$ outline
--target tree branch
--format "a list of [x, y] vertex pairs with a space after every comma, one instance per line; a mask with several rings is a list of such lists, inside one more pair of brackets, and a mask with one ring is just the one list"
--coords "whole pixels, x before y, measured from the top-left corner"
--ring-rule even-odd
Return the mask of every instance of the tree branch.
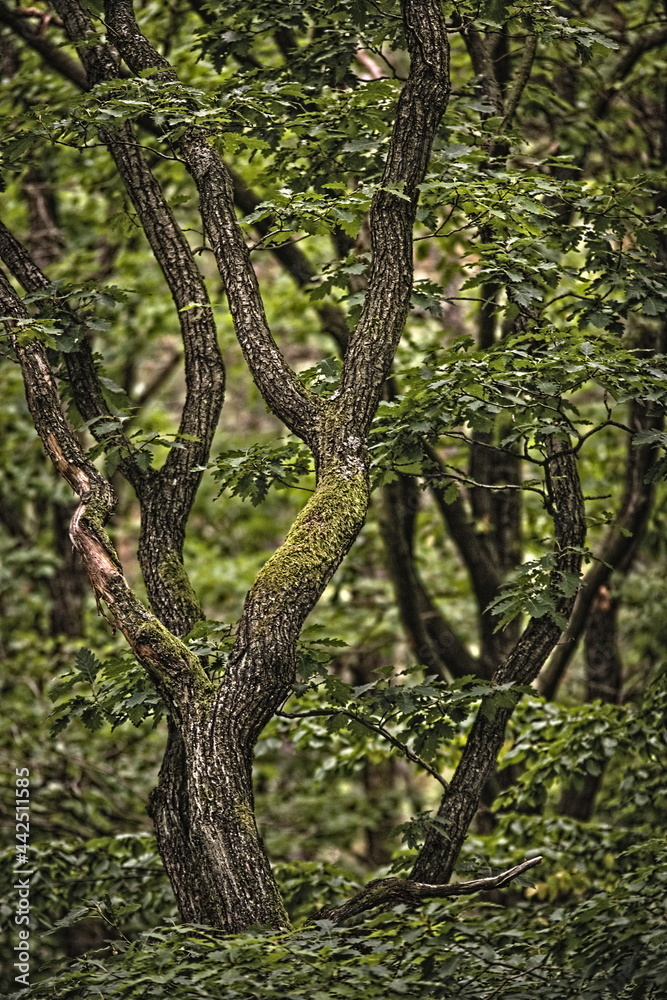
[[[608, 530], [594, 561], [584, 577], [574, 605], [567, 629], [538, 680], [538, 691], [547, 698], [553, 698], [586, 626], [592, 606], [601, 588], [607, 585], [614, 572], [630, 562], [643, 536], [650, 512], [655, 490], [653, 485], [645, 482], [646, 476], [657, 459], [660, 449], [657, 445], [635, 446], [629, 441], [624, 491], [617, 517]], [[630, 421], [636, 432], [662, 426], [662, 418], [651, 418], [640, 404], [633, 403]]]
[[[4, 3], [0, 0], [0, 23], [4, 23], [19, 37], [42, 56], [45, 63], [82, 90], [89, 90], [89, 82], [84, 68], [80, 63], [66, 55], [52, 43], [35, 33], [22, 19], [15, 16]], [[315, 279], [317, 272], [300, 249], [292, 240], [278, 246], [271, 246], [270, 251], [290, 275], [299, 287], [303, 287]], [[317, 305], [316, 310], [321, 320], [323, 331], [333, 337], [342, 356], [345, 352], [349, 336], [345, 313], [341, 308], [330, 303]], [[236, 171], [230, 170], [235, 203], [242, 213], [249, 216], [261, 202]], [[272, 218], [266, 218], [253, 223], [253, 227], [261, 236], [265, 236], [274, 228]], [[163, 133], [146, 115], [137, 120], [142, 128], [159, 138]], [[126, 78], [130, 75], [128, 70], [121, 66], [117, 70], [119, 77]]]
[[537, 33], [533, 32], [526, 38], [520, 62], [514, 77], [511, 90], [504, 104], [504, 112], [499, 131], [503, 134], [511, 127], [519, 102], [530, 76], [537, 50], [538, 38]]
[[115, 507], [115, 497], [109, 482], [86, 457], [63, 416], [62, 405], [43, 345], [35, 338], [26, 343], [13, 322], [29, 320], [29, 316], [4, 275], [0, 271], [0, 308], [22, 371], [28, 405], [35, 427], [54, 466], [81, 500], [71, 520], [70, 533], [73, 544], [80, 554], [98, 602], [103, 601], [110, 613], [113, 626], [121, 630], [135, 654], [150, 675], [172, 711], [181, 718], [198, 703], [195, 694], [212, 687], [198, 659], [148, 611], [127, 584], [117, 554], [104, 527]]
[[[217, 343], [217, 334], [206, 287], [186, 238], [178, 225], [157, 181], [135, 141], [132, 126], [125, 124], [116, 130], [100, 129], [100, 136], [110, 150], [121, 178], [136, 210], [151, 248], [168, 284], [178, 314], [185, 354], [186, 395], [178, 433], [185, 436], [183, 449], [171, 449], [163, 470], [164, 481], [180, 476], [189, 483], [184, 496], [174, 500], [189, 510], [201, 476], [190, 474], [193, 467], [205, 464], [221, 409], [224, 392], [224, 367]], [[90, 85], [118, 78], [117, 67], [107, 46], [90, 44], [95, 35], [93, 25], [83, 14], [76, 0], [55, 0], [54, 5], [61, 15], [66, 29], [73, 42], [79, 45]]]
[[[296, 285], [301, 288], [311, 283], [318, 274], [305, 255], [295, 242], [290, 240], [278, 246], [271, 246], [270, 251], [295, 281]], [[345, 354], [349, 338], [349, 332], [344, 311], [338, 306], [331, 304], [320, 304], [315, 308], [321, 320], [323, 331], [333, 337], [338, 346], [341, 356]], [[260, 204], [260, 200], [235, 171], [230, 169], [229, 172], [233, 187], [235, 205], [246, 215], [253, 213]], [[263, 238], [274, 228], [274, 220], [270, 217], [253, 222], [253, 227]]]
[[401, 91], [383, 175], [372, 201], [369, 220], [372, 254], [367, 293], [359, 323], [350, 338], [339, 391], [331, 403], [340, 412], [354, 413], [356, 425], [364, 439], [375, 411], [405, 323], [412, 287], [413, 265], [413, 229], [418, 197], [418, 186], [424, 177], [430, 155], [432, 143], [449, 98], [449, 43], [439, 0], [404, 0], [402, 10], [411, 63], [408, 79]]
[[609, 80], [605, 88], [598, 98], [591, 113], [593, 120], [603, 117], [607, 112], [609, 105], [618, 91], [615, 85], [626, 78], [643, 54], [667, 43], [667, 27], [641, 37], [632, 42], [611, 71]]
[[[247, 598], [219, 700], [219, 711], [244, 747], [253, 740], [288, 692], [295, 671], [295, 644], [302, 624], [359, 531], [366, 514], [369, 494], [366, 436], [406, 317], [412, 278], [412, 236], [418, 185], [425, 173], [432, 141], [449, 93], [447, 36], [438, 0], [405, 0], [404, 12], [412, 59], [411, 75], [401, 94], [381, 190], [376, 193], [371, 216], [374, 261], [365, 310], [349, 345], [340, 390], [329, 400], [318, 404], [316, 435], [312, 435], [317, 472], [317, 489], [293, 524], [286, 540], [260, 572]], [[195, 151], [211, 169], [217, 169], [210, 148], [199, 145]], [[260, 337], [255, 348], [259, 360], [266, 349]], [[236, 708], [243, 698], [247, 711], [242, 716]], [[268, 369], [270, 378], [280, 378], [280, 371]], [[218, 198], [216, 210], [229, 203]], [[247, 691], [254, 692], [250, 704]]]
[[[98, 134], [109, 150], [139, 218], [154, 255], [166, 279], [178, 316], [184, 350], [186, 393], [177, 434], [179, 447], [171, 449], [161, 470], [152, 474], [152, 489], [142, 494], [142, 532], [138, 554], [153, 606], [178, 633], [187, 632], [202, 613], [181, 562], [185, 528], [202, 475], [192, 470], [205, 466], [223, 402], [225, 379], [224, 366], [217, 342], [216, 328], [206, 287], [185, 236], [178, 225], [158, 183], [135, 140], [133, 127], [127, 122], [115, 129], [101, 127]], [[78, 49], [91, 86], [118, 78], [119, 72], [114, 54], [107, 44], [99, 41], [92, 23], [76, 0], [53, 0], [69, 36]]]
[[70, 80], [82, 89], [88, 89], [88, 83], [85, 72], [81, 64], [67, 55], [36, 31], [26, 20], [19, 17], [0, 0], [0, 22], [9, 27], [12, 32], [42, 56], [43, 60], [64, 77]]
[[[191, 127], [179, 141], [179, 150], [199, 192], [201, 213], [226, 293], [238, 340], [256, 383], [270, 408], [299, 436], [311, 445], [315, 439], [318, 409], [317, 401], [304, 390], [275, 344], [267, 323], [261, 296], [244, 237], [235, 217], [232, 181], [227, 168], [201, 132]], [[169, 64], [139, 31], [130, 0], [107, 0], [105, 6], [107, 27], [111, 38], [128, 65], [136, 73], [149, 69], [158, 69], [158, 79], [176, 81], [177, 76]]]
[[[140, 492], [146, 477], [135, 461], [134, 449], [120, 427], [99, 432], [100, 417], [117, 424], [116, 420], [106, 403], [95, 367], [89, 341], [84, 334], [76, 351], [62, 354], [70, 379], [73, 393], [78, 409], [96, 440], [118, 443], [121, 456], [120, 467], [127, 480]], [[50, 284], [49, 280], [22, 245], [0, 220], [0, 258], [25, 290], [32, 293], [48, 289]], [[81, 320], [63, 304], [62, 309], [71, 327], [81, 327]]]
[[[486, 609], [497, 596], [508, 564], [502, 565], [495, 537], [489, 538], [489, 532], [477, 531], [460, 493], [452, 502], [445, 501], [445, 491], [439, 487], [436, 480], [430, 483], [431, 491], [470, 577], [478, 608], [482, 645], [481, 656], [483, 669], [486, 676], [490, 677], [498, 661], [498, 655], [503, 637], [494, 633], [496, 622]], [[502, 470], [514, 472], [514, 463], [503, 456], [498, 457], [491, 449], [485, 449], [496, 459], [487, 463], [486, 469], [495, 479], [502, 478]], [[423, 442], [426, 455], [435, 468], [444, 471], [440, 458], [428, 442]], [[479, 499], [481, 489], [489, 489], [475, 482]], [[490, 508], [490, 514], [496, 513], [496, 508]], [[494, 518], [493, 528], [498, 518]]]
[[296, 643], [304, 622], [355, 539], [365, 520], [369, 497], [369, 486], [362, 458], [358, 458], [359, 468], [337, 458], [334, 451], [328, 468], [319, 471], [315, 490], [295, 519], [284, 542], [263, 566], [247, 596], [218, 700], [218, 711], [226, 720], [242, 746], [251, 746], [268, 720], [289, 694], [296, 670]]
[[313, 717], [333, 717], [337, 715], [343, 715], [360, 724], [379, 735], [397, 749], [406, 757], [428, 772], [443, 788], [447, 788], [448, 784], [441, 774], [421, 757], [415, 753], [405, 744], [392, 735], [385, 727], [347, 709], [342, 708], [338, 709], [328, 709], [294, 712], [279, 711], [275, 713], [280, 718], [293, 719]]
[[432, 669], [439, 675], [457, 677], [480, 674], [480, 664], [470, 653], [431, 599], [418, 572], [412, 549], [414, 524], [419, 502], [420, 491], [410, 477], [400, 476], [398, 480], [385, 486], [382, 491], [382, 505], [380, 513], [380, 526], [383, 538], [388, 566], [403, 626], [418, 662]]
[[416, 881], [391, 878], [373, 880], [356, 895], [340, 906], [322, 908], [308, 920], [307, 925], [322, 920], [328, 920], [337, 925], [354, 916], [376, 907], [389, 908], [401, 904], [413, 907], [429, 899], [448, 898], [507, 887], [512, 880], [541, 863], [542, 857], [538, 856], [521, 863], [496, 875], [466, 882], [444, 884], [427, 884]]
[[478, 806], [484, 785], [494, 769], [504, 738], [506, 724], [520, 698], [520, 691], [512, 691], [510, 685], [518, 688], [532, 683], [562, 633], [556, 616], [568, 618], [574, 605], [574, 597], [567, 597], [560, 586], [563, 574], [579, 575], [586, 528], [583, 499], [576, 461], [568, 442], [555, 438], [547, 438], [547, 488], [556, 536], [554, 569], [551, 574], [550, 591], [554, 600], [554, 614], [531, 619], [517, 643], [493, 676], [494, 685], [507, 686], [510, 696], [499, 705], [494, 692], [483, 698], [459, 763], [438, 810], [439, 823], [428, 830], [423, 847], [414, 866], [413, 875], [416, 879], [433, 882], [449, 879], [462, 843]]
[[479, 79], [484, 93], [493, 106], [495, 114], [499, 117], [503, 115], [503, 101], [502, 92], [498, 81], [488, 40], [482, 35], [472, 23], [460, 24], [461, 34], [467, 49], [475, 73]]

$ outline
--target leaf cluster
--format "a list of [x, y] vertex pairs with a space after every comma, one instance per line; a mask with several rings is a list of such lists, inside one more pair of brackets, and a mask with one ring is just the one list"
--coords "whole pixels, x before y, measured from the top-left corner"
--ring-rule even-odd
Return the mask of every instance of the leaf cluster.
[[580, 444], [606, 423], [604, 415], [596, 425], [588, 412], [577, 404], [576, 396], [589, 386], [597, 386], [606, 410], [606, 419], [631, 398], [647, 403], [657, 414], [665, 411], [667, 376], [663, 357], [644, 357], [641, 352], [613, 344], [604, 337], [587, 339], [572, 332], [568, 337], [544, 335], [518, 336], [486, 351], [473, 350], [465, 338], [451, 349], [434, 352], [424, 365], [401, 372], [401, 392], [392, 400], [380, 404], [370, 440], [374, 465], [380, 477], [389, 470], [400, 471], [418, 463], [423, 474], [432, 478], [465, 480], [465, 473], [455, 468], [442, 470], [426, 460], [422, 440], [436, 441], [441, 434], [465, 441], [465, 429], [491, 434], [499, 427], [500, 433], [494, 443], [499, 448], [521, 453], [523, 458], [536, 465], [544, 464], [544, 437], [554, 434], [567, 439], [573, 433]]
[[88, 648], [80, 648], [76, 655], [74, 664], [51, 688], [51, 697], [55, 703], [51, 731], [53, 735], [59, 733], [77, 717], [93, 732], [106, 725], [114, 729], [129, 721], [134, 726], [138, 726], [150, 717], [156, 726], [164, 714], [164, 706], [143, 669], [131, 653], [118, 653], [102, 661]]
[[569, 706], [547, 702], [534, 696], [520, 702], [511, 725], [514, 733], [512, 744], [502, 755], [501, 768], [519, 767], [517, 776], [510, 789], [503, 792], [501, 798], [504, 808], [543, 807], [551, 786], [564, 787], [571, 781], [581, 781], [584, 775], [599, 776], [615, 761], [624, 762], [625, 778], [621, 778], [624, 797], [629, 796], [635, 809], [646, 806], [649, 798], [644, 789], [633, 787], [631, 761], [642, 761], [644, 768], [652, 760], [659, 764], [662, 758], [662, 745], [665, 735], [665, 713], [667, 709], [667, 693], [664, 670], [658, 671], [639, 706], [607, 704], [598, 701]]
[[547, 1000], [573, 1000], [583, 994], [591, 1000], [642, 995], [657, 998], [666, 969], [662, 952], [666, 943], [664, 917], [664, 847], [656, 843], [650, 860], [619, 881], [610, 894], [600, 894], [569, 907], [556, 908], [539, 918], [539, 903], [507, 909], [463, 900], [444, 905], [428, 904], [417, 915], [400, 906], [390, 912], [368, 915], [361, 926], [339, 928], [324, 919], [294, 932], [268, 932], [257, 929], [229, 937], [201, 927], [161, 925], [130, 940], [116, 939], [111, 953], [88, 956], [75, 967], [26, 992], [27, 998], [49, 996], [62, 1000], [103, 995], [124, 1000], [136, 997], [266, 998], [282, 995], [299, 998], [405, 997], [453, 1000], [464, 992], [473, 1000], [497, 998], [532, 1000], [537, 992]]
[[266, 445], [256, 444], [242, 450], [227, 450], [217, 456], [212, 474], [213, 478], [220, 486], [218, 497], [226, 490], [233, 496], [249, 499], [254, 507], [262, 502], [271, 488], [287, 489], [300, 486], [302, 479], [312, 473], [312, 460], [309, 449], [295, 438], [290, 437], [279, 443]]

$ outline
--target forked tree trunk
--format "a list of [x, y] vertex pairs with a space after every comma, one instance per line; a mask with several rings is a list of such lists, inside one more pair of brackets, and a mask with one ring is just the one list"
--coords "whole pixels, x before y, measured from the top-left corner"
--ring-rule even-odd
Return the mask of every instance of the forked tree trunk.
[[[358, 533], [368, 506], [368, 487], [366, 474], [347, 475], [339, 470], [335, 475], [320, 474], [318, 487], [294, 523], [284, 543], [264, 566], [247, 598], [225, 675], [217, 688], [197, 691], [191, 704], [180, 705], [172, 713], [167, 751], [150, 805], [161, 853], [174, 890], [183, 921], [206, 923], [233, 932], [257, 924], [280, 928], [290, 924], [255, 822], [252, 780], [252, 757], [260, 732], [288, 695], [296, 673], [296, 643], [304, 621]], [[341, 463], [345, 467], [367, 460], [364, 451]]]
[[[79, 410], [98, 436], [121, 456], [120, 469], [133, 484], [142, 508], [141, 560], [153, 613], [130, 591], [105, 526], [115, 506], [111, 485], [85, 455], [64, 418], [57, 386], [41, 342], [14, 340], [34, 424], [53, 463], [81, 500], [70, 529], [97, 597], [150, 676], [170, 715], [168, 748], [151, 806], [161, 851], [184, 919], [234, 932], [257, 923], [282, 928], [288, 921], [254, 818], [251, 772], [253, 750], [262, 729], [287, 696], [294, 680], [297, 641], [304, 622], [365, 521], [369, 496], [368, 432], [405, 323], [412, 286], [414, 225], [419, 189], [428, 165], [432, 142], [449, 97], [448, 35], [439, 0], [403, 0], [401, 12], [412, 66], [400, 93], [385, 168], [369, 212], [372, 254], [367, 297], [359, 322], [350, 337], [338, 390], [327, 400], [306, 391], [271, 337], [245, 238], [236, 220], [232, 179], [204, 131], [191, 126], [178, 141], [178, 151], [198, 190], [202, 219], [225, 289], [238, 340], [255, 381], [270, 409], [313, 449], [317, 488], [295, 521], [282, 545], [263, 567], [249, 593], [223, 680], [216, 686], [180, 637], [199, 612], [182, 564], [182, 541], [200, 473], [192, 473], [206, 463], [219, 414], [225, 380], [207, 294], [194, 258], [128, 123], [99, 129], [99, 138], [108, 148], [169, 287], [178, 314], [184, 348], [186, 393], [179, 429], [183, 448], [172, 449], [162, 470], [145, 470], [121, 428], [109, 429], [108, 412], [87, 341], [68, 356], [69, 375]], [[179, 85], [174, 71], [137, 28], [131, 0], [106, 0], [105, 26], [114, 48], [101, 36], [78, 0], [54, 0], [54, 5], [84, 65], [87, 87], [119, 78], [119, 53], [134, 73], [153, 71], [154, 81]], [[48, 281], [10, 234], [0, 228], [0, 252], [25, 290], [48, 287]], [[25, 307], [0, 271], [0, 303], [12, 334], [28, 317]], [[66, 321], [79, 328], [78, 316], [67, 314]]]

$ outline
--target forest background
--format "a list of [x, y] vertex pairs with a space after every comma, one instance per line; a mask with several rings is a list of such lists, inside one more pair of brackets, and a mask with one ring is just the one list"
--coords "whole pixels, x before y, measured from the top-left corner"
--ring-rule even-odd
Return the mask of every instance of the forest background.
[[[16, 943], [16, 793], [20, 769], [30, 769], [30, 985], [24, 997], [296, 997], [659, 998], [667, 981], [665, 732], [667, 636], [665, 519], [667, 7], [663, 2], [453, 3], [347, 0], [341, 3], [59, 1], [33, 9], [0, 2], [3, 174], [0, 299], [7, 333], [0, 361], [0, 645], [2, 656], [3, 919]], [[539, 855], [539, 865], [480, 894], [447, 898], [449, 883], [493, 877]], [[8, 961], [0, 988], [11, 994], [23, 985]]]

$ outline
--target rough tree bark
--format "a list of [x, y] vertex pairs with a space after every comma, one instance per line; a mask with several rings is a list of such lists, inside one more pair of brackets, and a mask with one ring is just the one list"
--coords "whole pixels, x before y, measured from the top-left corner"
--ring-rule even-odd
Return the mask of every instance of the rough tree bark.
[[[170, 710], [169, 742], [152, 806], [158, 841], [183, 919], [235, 931], [256, 923], [282, 927], [288, 922], [254, 818], [251, 769], [254, 744], [265, 724], [287, 695], [295, 673], [296, 645], [301, 626], [363, 524], [369, 499], [367, 433], [405, 321], [412, 282], [412, 235], [418, 188], [427, 167], [432, 141], [449, 96], [448, 39], [439, 3], [404, 0], [403, 15], [412, 68], [400, 96], [382, 183], [372, 202], [370, 221], [372, 260], [365, 309], [349, 341], [339, 390], [326, 402], [304, 391], [272, 339], [246, 246], [234, 214], [234, 192], [230, 175], [203, 133], [191, 128], [180, 141], [179, 152], [198, 189], [203, 222], [218, 264], [240, 344], [257, 385], [271, 409], [313, 449], [318, 485], [279, 549], [264, 566], [247, 597], [225, 677], [216, 688], [180, 638], [200, 614], [182, 563], [183, 533], [198, 479], [185, 473], [206, 460], [222, 398], [224, 380], [205, 288], [161, 191], [134, 140], [132, 126], [100, 129], [100, 138], [110, 151], [179, 309], [188, 388], [180, 428], [187, 446], [172, 453], [169, 473], [142, 473], [122, 432], [116, 432], [122, 470], [134, 485], [142, 510], [141, 564], [153, 613], [130, 591], [104, 525], [113, 511], [114, 497], [108, 482], [86, 458], [63, 417], [57, 385], [40, 342], [14, 339], [34, 423], [56, 468], [81, 498], [70, 528], [97, 597], [149, 673]], [[117, 51], [133, 72], [155, 67], [161, 79], [176, 80], [171, 68], [139, 32], [128, 0], [108, 0], [105, 24], [113, 49], [98, 37], [89, 18], [75, 0], [56, 0], [54, 5], [84, 65], [86, 86], [119, 77]], [[83, 341], [71, 364], [71, 381], [85, 419], [105, 414], [105, 405], [87, 344]], [[5, 230], [2, 259], [26, 290], [47, 289], [47, 279]], [[4, 315], [24, 324], [30, 317], [5, 278], [0, 288]], [[69, 62], [57, 61], [68, 75], [81, 75]], [[194, 301], [202, 308], [183, 310]]]
[[[622, 574], [629, 572], [646, 529], [654, 499], [654, 484], [647, 482], [647, 474], [657, 460], [659, 452], [655, 445], [647, 444], [636, 446], [629, 440], [623, 493], [615, 520], [610, 526], [596, 555], [596, 559], [585, 574], [568, 623], [568, 628], [538, 679], [538, 689], [546, 698], [553, 698], [566, 671], [579, 640], [586, 629], [592, 609], [601, 589], [606, 587], [616, 572]], [[630, 409], [629, 425], [634, 433], [662, 427], [663, 420], [660, 414], [651, 412], [643, 405], [633, 402]]]
[[[412, 873], [415, 881], [432, 883], [447, 882], [451, 876], [460, 847], [480, 801], [485, 783], [493, 772], [504, 738], [506, 724], [521, 695], [520, 691], [510, 689], [509, 701], [500, 705], [493, 690], [483, 700], [455, 773], [442, 798], [437, 817], [440, 822], [430, 828]], [[548, 496], [555, 529], [555, 564], [552, 574], [552, 590], [558, 594], [560, 574], [569, 573], [579, 576], [585, 532], [584, 504], [575, 459], [568, 441], [549, 438], [545, 446]], [[515, 646], [493, 675], [493, 685], [527, 685], [534, 681], [545, 660], [559, 639], [561, 628], [555, 619], [546, 616], [530, 620]], [[568, 619], [575, 599], [563, 596], [556, 603], [556, 612]]]
[[[235, 203], [251, 210], [257, 202], [221, 160], [203, 130], [190, 127], [175, 147], [197, 190], [204, 229], [222, 280], [239, 343], [254, 379], [270, 409], [313, 450], [317, 486], [280, 547], [260, 571], [246, 599], [224, 678], [214, 684], [182, 638], [202, 614], [183, 563], [183, 539], [201, 474], [191, 472], [206, 464], [224, 395], [224, 372], [206, 288], [187, 242], [129, 124], [98, 129], [169, 287], [181, 326], [187, 390], [179, 427], [183, 447], [172, 451], [161, 470], [144, 470], [122, 428], [109, 429], [110, 417], [86, 332], [64, 362], [77, 407], [99, 440], [118, 450], [121, 471], [136, 490], [142, 519], [139, 559], [151, 607], [145, 607], [128, 586], [105, 526], [115, 507], [111, 485], [86, 457], [64, 417], [56, 379], [39, 339], [25, 340], [31, 317], [12, 286], [0, 273], [0, 304], [13, 336], [32, 416], [49, 458], [80, 499], [70, 529], [100, 606], [123, 634], [169, 708], [168, 746], [151, 806], [159, 846], [184, 920], [209, 924], [233, 932], [257, 924], [283, 928], [289, 922], [254, 818], [252, 756], [260, 732], [287, 697], [295, 676], [296, 646], [302, 625], [363, 525], [369, 501], [369, 461], [366, 440], [405, 323], [413, 277], [413, 232], [418, 194], [450, 88], [448, 35], [439, 0], [402, 0], [403, 23], [411, 62], [398, 102], [382, 180], [372, 202], [369, 220], [371, 259], [363, 313], [349, 337], [341, 313], [326, 306], [320, 320], [345, 352], [340, 385], [330, 398], [311, 395], [299, 382], [272, 337], [242, 231], [236, 222]], [[427, 594], [413, 560], [412, 533], [417, 502], [414, 485], [401, 478], [386, 491], [388, 539], [394, 527], [393, 572], [405, 626], [422, 661], [456, 675], [476, 673], [492, 680], [457, 769], [409, 881], [382, 880], [327, 916], [337, 921], [373, 906], [474, 891], [444, 887], [505, 737], [505, 726], [523, 686], [532, 682], [560, 636], [560, 626], [548, 617], [531, 620], [523, 633], [494, 634], [484, 610], [520, 556], [519, 458], [488, 447], [494, 442], [478, 435], [473, 443], [470, 472], [476, 483], [515, 487], [515, 492], [472, 487], [467, 500], [447, 505], [436, 487], [433, 492], [469, 571], [480, 609], [481, 656], [474, 659]], [[104, 39], [77, 0], [52, 0], [79, 61], [44, 39], [0, 2], [0, 21], [58, 72], [84, 90], [151, 70], [155, 83], [178, 84], [174, 70], [139, 31], [130, 0], [106, 0]], [[564, 433], [543, 443], [546, 487], [555, 533], [554, 593], [563, 573], [579, 575], [584, 534], [583, 504], [574, 454]], [[490, 42], [467, 26], [463, 33], [479, 81], [501, 120], [500, 133], [509, 128], [535, 56], [536, 36], [530, 35], [512, 82], [497, 73]], [[47, 276], [7, 229], [0, 227], [0, 258], [26, 292], [46, 295], [65, 328], [82, 326], [79, 318], [53, 296]], [[500, 287], [486, 287], [478, 341], [483, 349], [499, 337], [494, 310]], [[309, 282], [315, 272], [292, 244], [273, 251], [299, 285]], [[555, 610], [568, 618], [574, 599], [562, 596]], [[490, 162], [505, 155], [502, 141], [487, 150]], [[483, 545], [473, 525], [473, 517], [489, 528]]]

